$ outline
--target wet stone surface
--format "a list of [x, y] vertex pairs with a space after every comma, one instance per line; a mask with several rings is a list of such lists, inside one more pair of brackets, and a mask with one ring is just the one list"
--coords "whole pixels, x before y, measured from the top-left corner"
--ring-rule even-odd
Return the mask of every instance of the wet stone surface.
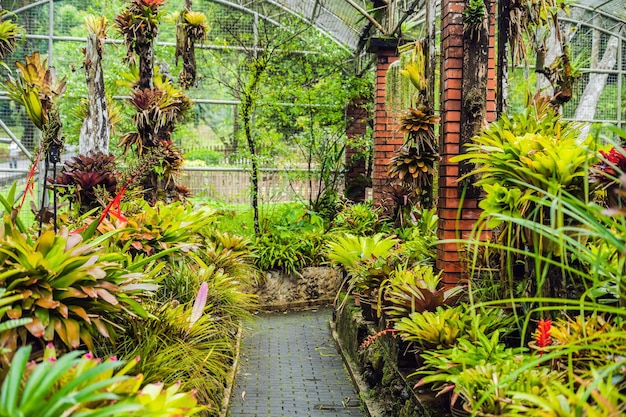
[[230, 416], [235, 417], [335, 417], [364, 416], [359, 399], [330, 334], [329, 321], [333, 313], [330, 308], [303, 312], [260, 314], [251, 322], [246, 324], [242, 342], [240, 362], [230, 405]]

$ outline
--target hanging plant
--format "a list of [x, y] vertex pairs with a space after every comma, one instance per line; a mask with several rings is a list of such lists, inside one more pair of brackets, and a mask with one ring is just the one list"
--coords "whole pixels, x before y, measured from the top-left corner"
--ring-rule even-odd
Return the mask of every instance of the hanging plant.
[[469, 0], [466, 5], [465, 9], [463, 11], [463, 18], [464, 32], [469, 35], [473, 39], [480, 40], [481, 28], [486, 24], [487, 10], [483, 0]]
[[175, 59], [177, 64], [180, 56], [183, 61], [183, 68], [179, 75], [179, 81], [182, 87], [187, 89], [194, 85], [196, 81], [196, 72], [195, 43], [204, 40], [208, 31], [207, 17], [204, 13], [193, 11], [187, 9], [180, 13], [177, 22]]
[[435, 165], [440, 156], [435, 152], [420, 152], [418, 148], [414, 146], [402, 146], [390, 160], [388, 168], [388, 175], [393, 178], [396, 178], [402, 182], [411, 184], [420, 189], [430, 186], [432, 176], [435, 172]]
[[415, 108], [410, 108], [401, 115], [400, 122], [401, 125], [400, 130], [408, 135], [404, 145], [417, 148], [417, 152], [435, 152], [436, 148], [434, 131], [434, 127], [440, 120], [439, 116], [433, 115], [431, 110], [427, 105], [420, 104]]
[[0, 62], [5, 57], [13, 52], [17, 41], [18, 36], [22, 33], [22, 28], [11, 20], [7, 20], [2, 17], [6, 15], [10, 12], [0, 9]]

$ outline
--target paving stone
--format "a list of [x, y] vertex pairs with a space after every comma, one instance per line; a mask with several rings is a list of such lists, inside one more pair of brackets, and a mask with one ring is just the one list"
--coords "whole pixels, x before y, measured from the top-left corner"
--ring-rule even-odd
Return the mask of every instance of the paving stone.
[[358, 396], [332, 340], [328, 323], [333, 313], [329, 308], [311, 311], [284, 314], [278, 313], [261, 314], [245, 326], [238, 372], [230, 403], [230, 417], [362, 417], [366, 415], [358, 405]]

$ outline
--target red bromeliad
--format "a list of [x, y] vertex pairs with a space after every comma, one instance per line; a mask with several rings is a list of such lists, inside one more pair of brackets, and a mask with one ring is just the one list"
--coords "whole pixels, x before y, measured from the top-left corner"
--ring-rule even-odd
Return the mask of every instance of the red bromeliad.
[[107, 214], [109, 213], [118, 219], [124, 222], [129, 222], [122, 214], [120, 204], [123, 197], [126, 191], [126, 189], [123, 185], [120, 189], [120, 191], [110, 203], [105, 207], [99, 220], [99, 224], [103, 221]]
[[552, 323], [550, 318], [545, 319], [540, 319], [538, 323], [537, 329], [534, 335], [535, 341], [537, 345], [540, 349], [540, 356], [544, 353], [543, 347], [544, 348], [551, 345], [551, 329]]

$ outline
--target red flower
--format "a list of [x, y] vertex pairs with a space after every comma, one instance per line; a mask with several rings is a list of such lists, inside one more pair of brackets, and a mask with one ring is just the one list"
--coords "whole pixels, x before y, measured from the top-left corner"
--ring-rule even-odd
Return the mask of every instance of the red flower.
[[[552, 323], [550, 318], [545, 319], [541, 319], [539, 320], [537, 329], [534, 335], [535, 341], [538, 347], [541, 348], [544, 348], [551, 345], [551, 327]], [[540, 352], [541, 355], [545, 352], [541, 349]]]
[[35, 171], [39, 163], [41, 157], [43, 153], [43, 148], [41, 148], [30, 168], [29, 173], [27, 177], [26, 186], [23, 194], [22, 199], [19, 205], [18, 212], [22, 207], [28, 194], [33, 195], [34, 186], [35, 184], [34, 179]]

